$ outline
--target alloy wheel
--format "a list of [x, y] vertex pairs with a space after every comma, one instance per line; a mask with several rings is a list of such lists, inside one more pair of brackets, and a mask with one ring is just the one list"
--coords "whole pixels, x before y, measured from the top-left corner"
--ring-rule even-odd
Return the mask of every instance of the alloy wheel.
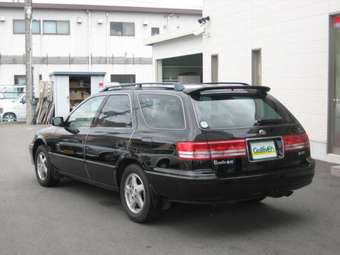
[[46, 155], [42, 152], [40, 152], [37, 157], [37, 170], [38, 176], [41, 181], [45, 181], [47, 177], [47, 170], [48, 172], [47, 164], [47, 160]]
[[135, 173], [131, 173], [126, 179], [124, 186], [124, 195], [126, 203], [130, 211], [136, 214], [140, 213], [143, 209], [145, 202], [145, 188], [141, 178], [136, 174]]
[[6, 122], [15, 122], [16, 120], [16, 119], [15, 115], [11, 114], [7, 114], [3, 117], [3, 121]]

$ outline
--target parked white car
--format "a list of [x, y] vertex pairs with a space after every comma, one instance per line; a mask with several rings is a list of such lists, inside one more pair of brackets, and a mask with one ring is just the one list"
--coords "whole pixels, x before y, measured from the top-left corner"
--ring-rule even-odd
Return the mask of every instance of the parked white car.
[[17, 99], [9, 100], [0, 100], [0, 121], [5, 122], [14, 122], [16, 121], [25, 120], [26, 116], [26, 99], [25, 94], [20, 95]]

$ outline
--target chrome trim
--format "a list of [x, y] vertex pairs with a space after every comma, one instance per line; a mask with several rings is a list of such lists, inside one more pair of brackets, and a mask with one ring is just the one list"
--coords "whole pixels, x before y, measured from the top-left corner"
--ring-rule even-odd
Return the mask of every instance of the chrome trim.
[[72, 159], [80, 161], [83, 161], [84, 163], [85, 159], [83, 158], [79, 158], [72, 156], [70, 156], [62, 154], [52, 152], [48, 152], [48, 154], [55, 156], [64, 157], [62, 158]]
[[185, 173], [185, 171], [181, 171], [183, 172], [183, 174], [173, 173], [170, 172], [172, 171], [160, 171], [162, 172], [158, 171], [162, 169], [158, 168], [155, 168], [156, 171], [147, 171], [146, 169], [145, 173], [155, 175], [167, 177], [180, 179], [199, 180], [204, 180], [208, 179], [209, 180], [213, 180], [217, 179], [216, 174], [214, 173], [202, 174], [198, 174], [196, 175], [191, 172], [189, 173]]
[[84, 158], [81, 159], [76, 157], [66, 155], [50, 152], [48, 153], [51, 155], [57, 156], [69, 159], [72, 159], [84, 162], [85, 163], [90, 162], [88, 163], [96, 164], [102, 166], [113, 168], [115, 168], [117, 167], [109, 164], [107, 164], [103, 163], [90, 160], [88, 160]]
[[97, 165], [107, 167], [116, 169], [115, 168], [117, 167], [110, 164], [103, 163], [94, 161], [93, 160], [89, 160], [85, 159], [85, 163], [89, 163]]

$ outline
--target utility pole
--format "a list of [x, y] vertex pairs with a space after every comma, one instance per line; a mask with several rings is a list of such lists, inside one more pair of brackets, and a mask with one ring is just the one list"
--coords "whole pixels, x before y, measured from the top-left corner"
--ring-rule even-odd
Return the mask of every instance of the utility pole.
[[32, 70], [32, 0], [25, 0], [25, 6], [24, 10], [25, 14], [25, 49], [26, 71], [26, 123], [30, 125], [31, 123], [32, 125], [33, 117], [33, 82], [32, 77], [33, 79]]

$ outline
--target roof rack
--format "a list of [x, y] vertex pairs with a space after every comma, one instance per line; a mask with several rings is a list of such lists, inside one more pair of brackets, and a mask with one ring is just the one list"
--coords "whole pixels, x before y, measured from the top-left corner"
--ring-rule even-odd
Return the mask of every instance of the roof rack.
[[187, 94], [191, 94], [198, 93], [202, 91], [213, 90], [228, 89], [232, 91], [235, 90], [254, 90], [261, 93], [267, 93], [271, 88], [264, 86], [253, 86], [247, 83], [237, 82], [219, 82], [196, 84], [187, 84], [183, 85], [182, 83], [163, 82], [150, 82], [148, 83], [130, 83], [115, 85], [104, 88], [101, 92], [119, 90], [127, 88], [135, 89], [150, 88], [165, 89], [178, 91], [182, 91]]
[[117, 90], [123, 89], [125, 88], [140, 89], [144, 87], [149, 88], [154, 88], [171, 89], [179, 91], [183, 91], [184, 90], [184, 86], [183, 85], [179, 83], [165, 82], [150, 82], [146, 83], [128, 83], [115, 85], [104, 88], [101, 92]]

